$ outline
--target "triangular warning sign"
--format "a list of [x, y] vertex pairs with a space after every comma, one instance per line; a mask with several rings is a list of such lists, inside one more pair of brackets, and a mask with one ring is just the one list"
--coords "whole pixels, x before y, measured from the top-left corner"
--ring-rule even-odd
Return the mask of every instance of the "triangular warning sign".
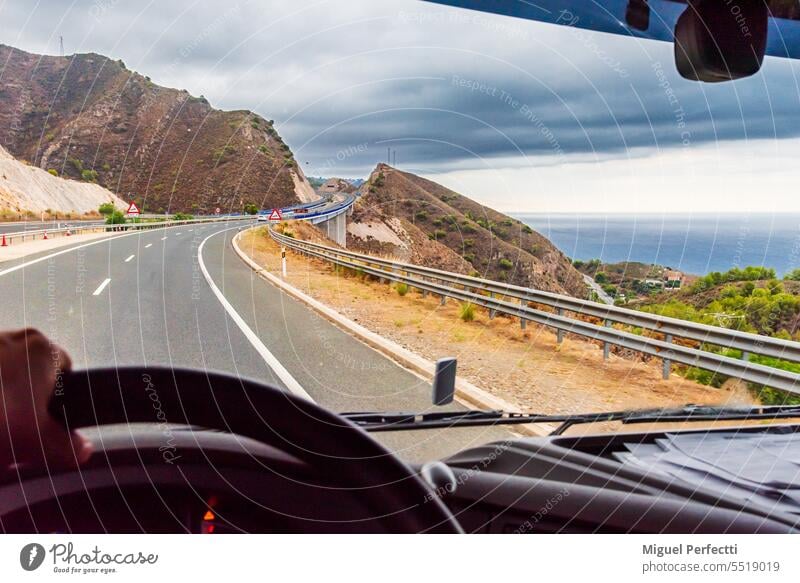
[[268, 218], [271, 221], [282, 221], [282, 215], [279, 209], [278, 208], [274, 208], [270, 214]]
[[126, 212], [127, 214], [136, 215], [140, 214], [140, 211], [135, 203], [136, 202], [131, 202]]

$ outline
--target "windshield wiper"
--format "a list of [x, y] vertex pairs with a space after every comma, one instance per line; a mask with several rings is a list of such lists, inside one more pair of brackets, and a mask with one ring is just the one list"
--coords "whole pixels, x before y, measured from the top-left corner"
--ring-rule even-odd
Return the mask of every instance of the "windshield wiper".
[[481, 411], [477, 410], [424, 413], [343, 413], [345, 417], [367, 431], [374, 432], [431, 429], [437, 428], [526, 424], [556, 424], [549, 435], [560, 435], [574, 425], [607, 422], [620, 422], [624, 424], [673, 422], [718, 421], [793, 418], [800, 418], [800, 405], [737, 407], [718, 407], [694, 405], [690, 404], [676, 408], [618, 411], [595, 413], [552, 415], [501, 411], [497, 410]]

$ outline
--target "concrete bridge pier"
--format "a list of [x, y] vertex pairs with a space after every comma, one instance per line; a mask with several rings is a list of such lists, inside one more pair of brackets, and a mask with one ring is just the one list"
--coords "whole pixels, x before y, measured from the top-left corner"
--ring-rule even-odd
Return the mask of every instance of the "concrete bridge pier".
[[335, 242], [342, 247], [346, 247], [346, 222], [348, 213], [343, 212], [322, 222], [318, 226], [325, 231], [327, 237]]

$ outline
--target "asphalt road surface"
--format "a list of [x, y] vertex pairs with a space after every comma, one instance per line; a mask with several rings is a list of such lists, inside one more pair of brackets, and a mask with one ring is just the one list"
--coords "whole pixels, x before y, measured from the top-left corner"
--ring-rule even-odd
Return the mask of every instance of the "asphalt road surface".
[[591, 289], [597, 293], [599, 300], [606, 304], [610, 305], [614, 305], [614, 299], [610, 295], [605, 292], [602, 287], [589, 276], [587, 275], [583, 275], [584, 281]]
[[[260, 380], [287, 390], [300, 390], [325, 407], [338, 411], [430, 411], [430, 384], [321, 318], [316, 313], [256, 276], [235, 254], [229, 241], [245, 224], [223, 222], [144, 231], [82, 244], [0, 265], [0, 329], [32, 326], [40, 329], [68, 350], [76, 368], [134, 365], [163, 365], [224, 371]], [[506, 431], [488, 428], [462, 428], [379, 434], [375, 435], [407, 459], [417, 461], [442, 457], [469, 446], [510, 437]]]

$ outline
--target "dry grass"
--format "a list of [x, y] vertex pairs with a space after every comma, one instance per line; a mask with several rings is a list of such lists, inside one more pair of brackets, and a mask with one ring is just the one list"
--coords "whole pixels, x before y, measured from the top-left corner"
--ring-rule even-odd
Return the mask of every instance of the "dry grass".
[[[473, 321], [466, 322], [461, 319], [459, 302], [451, 300], [441, 307], [439, 297], [425, 296], [412, 287], [403, 298], [390, 286], [345, 272], [335, 273], [327, 263], [302, 257], [289, 251], [287, 255], [289, 283], [364, 326], [431, 360], [446, 356], [458, 356], [461, 376], [522, 409], [556, 413], [667, 406], [687, 403], [710, 404], [750, 402], [747, 393], [739, 388], [729, 390], [709, 388], [674, 375], [669, 381], [661, 380], [661, 362], [646, 363], [613, 356], [605, 363], [600, 349], [592, 343], [568, 338], [559, 346], [552, 330], [531, 323], [522, 331], [516, 319], [498, 316], [490, 320], [485, 310], [476, 307]], [[261, 230], [245, 232], [240, 247], [257, 262], [274, 273], [279, 274], [279, 247]]]

